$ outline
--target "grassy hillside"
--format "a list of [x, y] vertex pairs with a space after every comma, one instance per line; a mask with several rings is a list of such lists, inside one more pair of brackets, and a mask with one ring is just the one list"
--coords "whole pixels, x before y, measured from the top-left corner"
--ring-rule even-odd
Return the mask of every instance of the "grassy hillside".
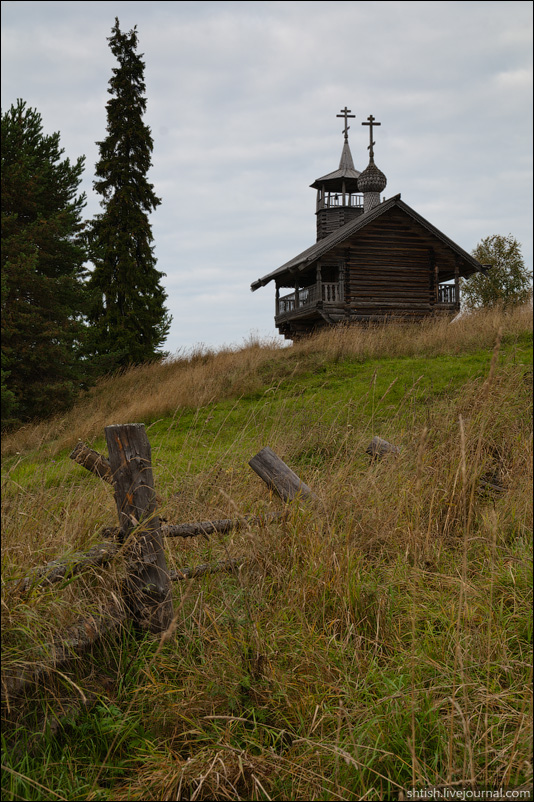
[[[3, 440], [3, 672], [46, 666], [51, 642], [79, 618], [97, 612], [116, 595], [124, 568], [118, 559], [109, 570], [90, 570], [53, 587], [22, 593], [15, 580], [31, 569], [68, 552], [83, 551], [102, 540], [102, 528], [117, 523], [112, 489], [67, 458], [79, 438], [104, 453], [104, 426], [142, 420], [148, 428], [161, 514], [172, 523], [273, 512], [283, 506], [248, 467], [248, 460], [267, 444], [320, 496], [317, 502], [293, 503], [284, 520], [205, 538], [166, 541], [170, 568], [193, 566], [230, 557], [247, 560], [238, 572], [173, 583], [177, 630], [169, 641], [138, 640], [126, 627], [68, 666], [50, 670], [38, 686], [4, 700], [3, 799], [244, 799], [397, 799], [413, 788], [517, 787], [531, 783], [532, 328], [529, 307], [506, 316], [496, 312], [418, 326], [335, 329], [285, 349], [274, 343], [247, 342], [242, 348], [213, 353], [204, 349], [102, 381], [67, 415], [13, 432]], [[401, 455], [370, 464], [364, 451], [375, 433], [400, 447]]]

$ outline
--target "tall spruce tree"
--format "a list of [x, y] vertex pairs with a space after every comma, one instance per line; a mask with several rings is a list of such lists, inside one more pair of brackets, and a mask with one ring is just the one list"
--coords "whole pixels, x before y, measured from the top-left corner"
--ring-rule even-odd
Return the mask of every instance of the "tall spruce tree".
[[86, 196], [77, 194], [84, 166], [84, 156], [71, 163], [59, 146], [60, 134], [44, 135], [41, 115], [20, 99], [6, 112], [1, 114], [1, 127], [2, 319], [2, 418], [4, 426], [48, 415], [68, 406], [80, 388], [84, 363], [78, 359], [78, 349], [83, 332], [82, 317], [85, 302], [84, 271], [85, 251], [81, 241], [83, 225], [81, 215]]
[[119, 67], [113, 68], [108, 91], [112, 97], [107, 104], [107, 138], [98, 143], [100, 158], [96, 166], [95, 191], [102, 196], [101, 205], [105, 210], [92, 221], [89, 236], [90, 257], [94, 267], [89, 283], [91, 302], [88, 318], [91, 324], [90, 349], [93, 362], [100, 373], [161, 357], [160, 347], [166, 338], [171, 320], [165, 307], [166, 294], [161, 284], [163, 274], [156, 269], [152, 234], [148, 216], [161, 202], [146, 177], [151, 164], [153, 142], [150, 129], [142, 120], [146, 107], [143, 56], [136, 53], [138, 42], [136, 27], [128, 33], [121, 32], [117, 17], [108, 42]]

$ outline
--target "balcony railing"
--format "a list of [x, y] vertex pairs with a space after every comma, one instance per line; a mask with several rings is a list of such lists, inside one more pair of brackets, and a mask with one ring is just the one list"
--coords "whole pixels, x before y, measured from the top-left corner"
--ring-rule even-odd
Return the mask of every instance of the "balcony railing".
[[452, 305], [456, 304], [458, 300], [457, 296], [456, 287], [454, 284], [443, 284], [438, 286], [438, 304]]
[[[278, 315], [287, 314], [303, 307], [311, 306], [317, 303], [319, 299], [318, 285], [314, 285], [310, 287], [303, 288], [298, 291], [298, 303], [296, 292], [290, 294], [279, 299], [278, 306]], [[338, 282], [323, 282], [321, 285], [321, 300], [327, 303], [335, 303], [341, 300], [340, 288]]]
[[[283, 315], [294, 312], [299, 309], [316, 305], [320, 299], [325, 303], [339, 303], [342, 301], [339, 282], [323, 282], [319, 285], [313, 285], [299, 290], [283, 297], [278, 300], [278, 305], [277, 316]], [[454, 284], [443, 284], [438, 286], [438, 294], [437, 303], [441, 305], [450, 306], [456, 305], [458, 301], [457, 289]]]
[[359, 207], [363, 207], [363, 194], [345, 193], [344, 197], [342, 192], [335, 193], [333, 192], [328, 192], [318, 197], [318, 208], [332, 208], [340, 206]]

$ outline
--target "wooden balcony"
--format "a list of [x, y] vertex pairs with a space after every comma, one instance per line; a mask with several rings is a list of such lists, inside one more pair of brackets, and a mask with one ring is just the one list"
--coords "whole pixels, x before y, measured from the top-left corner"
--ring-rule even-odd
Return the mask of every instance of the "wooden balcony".
[[294, 313], [301, 310], [311, 309], [317, 305], [319, 301], [328, 304], [337, 304], [341, 302], [341, 294], [338, 282], [323, 282], [319, 285], [314, 285], [304, 288], [278, 299], [277, 305], [276, 316], [278, 318]]
[[363, 209], [363, 195], [354, 193], [330, 192], [323, 193], [319, 191], [317, 201], [317, 209], [328, 208], [332, 208], [344, 206]]
[[[275, 319], [277, 323], [293, 320], [308, 320], [318, 316], [330, 320], [332, 314], [335, 320], [337, 315], [344, 314], [346, 309], [342, 290], [338, 282], [321, 282], [317, 284], [304, 287], [277, 299]], [[371, 314], [371, 308], [381, 309], [380, 315], [384, 314], [384, 308], [391, 309], [391, 313], [406, 314], [406, 310], [416, 310], [418, 314], [428, 315], [433, 313], [444, 314], [451, 314], [459, 309], [459, 287], [454, 284], [440, 284], [437, 289], [437, 296], [434, 304], [427, 302], [423, 303], [420, 298], [412, 302], [403, 295], [396, 303], [391, 297], [384, 299], [367, 297], [352, 303], [349, 312], [350, 316], [358, 317], [358, 313]]]
[[459, 299], [458, 300], [457, 293], [457, 287], [453, 284], [443, 284], [438, 286], [438, 299], [437, 303], [445, 305], [455, 305]]
[[437, 298], [434, 307], [435, 313], [444, 313], [449, 314], [453, 312], [459, 311], [460, 306], [459, 287], [457, 284], [442, 284], [438, 286]]

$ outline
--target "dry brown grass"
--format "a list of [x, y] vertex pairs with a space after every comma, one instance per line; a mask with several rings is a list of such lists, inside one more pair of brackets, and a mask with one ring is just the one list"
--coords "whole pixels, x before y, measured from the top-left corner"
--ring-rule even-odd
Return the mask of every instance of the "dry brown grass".
[[115, 422], [152, 421], [160, 417], [176, 415], [183, 409], [200, 408], [224, 399], [235, 398], [248, 394], [266, 385], [271, 375], [291, 373], [297, 375], [313, 368], [318, 358], [322, 361], [348, 358], [362, 360], [403, 356], [436, 356], [493, 347], [498, 330], [506, 337], [520, 334], [532, 327], [532, 306], [525, 305], [508, 314], [498, 310], [487, 310], [460, 317], [452, 322], [447, 318], [425, 321], [419, 324], [392, 324], [363, 327], [338, 327], [325, 330], [288, 348], [281, 348], [281, 342], [251, 342], [238, 350], [209, 351], [201, 348], [189, 355], [130, 369], [118, 376], [102, 379], [90, 392], [82, 394], [73, 409], [63, 415], [25, 426], [15, 432], [6, 434], [2, 440], [2, 457], [46, 446], [46, 452], [50, 457], [64, 448], [73, 447], [78, 439], [91, 440], [102, 435], [105, 426]]
[[[120, 709], [112, 735], [97, 752], [96, 713], [69, 727], [66, 747], [54, 752], [49, 777], [66, 763], [68, 781], [48, 779], [39, 767], [45, 761], [38, 750], [30, 775], [66, 799], [393, 799], [401, 787], [498, 787], [526, 782], [531, 776], [531, 593], [532, 459], [531, 389], [525, 365], [497, 359], [507, 337], [520, 337], [531, 325], [529, 309], [508, 316], [490, 312], [446, 325], [329, 331], [284, 350], [252, 344], [243, 350], [150, 366], [104, 381], [61, 423], [29, 429], [11, 450], [99, 437], [105, 424], [179, 413], [180, 405], [200, 405], [239, 396], [325, 361], [490, 350], [497, 342], [494, 361], [484, 377], [472, 379], [444, 396], [412, 405], [410, 388], [383, 420], [380, 433], [401, 446], [401, 455], [371, 464], [363, 454], [373, 431], [372, 411], [362, 401], [318, 421], [319, 399], [310, 399], [308, 407], [280, 416], [279, 407], [249, 405], [248, 418], [225, 424], [233, 433], [222, 457], [205, 459], [204, 470], [178, 476], [158, 463], [156, 487], [162, 497], [161, 512], [173, 523], [280, 508], [242, 459], [268, 430], [270, 444], [321, 498], [316, 504], [293, 504], [286, 520], [210, 538], [166, 543], [171, 569], [241, 555], [251, 560], [237, 575], [213, 575], [195, 583], [179, 582], [173, 591], [176, 614], [176, 638], [158, 650], [157, 644], [109, 645], [67, 676], [86, 693], [92, 688], [103, 704]], [[14, 458], [4, 479], [4, 579], [67, 551], [87, 547], [97, 539], [99, 527], [116, 522], [111, 488], [59, 457], [54, 472], [29, 454], [18, 488]], [[22, 663], [45, 659], [43, 645], [78, 616], [97, 611], [122, 578], [120, 560], [112, 571], [95, 570], [50, 593], [36, 590], [25, 597], [3, 585], [5, 660]], [[41, 702], [53, 706], [78, 693], [67, 680], [56, 679], [55, 700], [42, 692]], [[184, 437], [183, 450], [207, 449], [203, 428]], [[129, 728], [133, 722], [148, 729], [132, 748]], [[117, 778], [109, 767], [126, 755], [127, 762]], [[103, 670], [111, 675], [111, 684], [97, 684]], [[152, 444], [158, 455], [165, 431]], [[157, 397], [148, 398], [148, 388], [158, 386]]]

